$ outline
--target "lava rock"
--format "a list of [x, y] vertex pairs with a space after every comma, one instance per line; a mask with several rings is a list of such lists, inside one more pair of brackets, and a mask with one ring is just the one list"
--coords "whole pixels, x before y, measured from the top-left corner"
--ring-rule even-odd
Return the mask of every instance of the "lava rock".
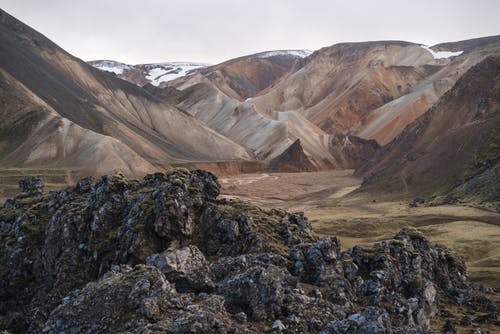
[[19, 187], [21, 192], [29, 194], [35, 196], [39, 196], [43, 195], [43, 191], [44, 185], [43, 181], [40, 178], [34, 177], [29, 176], [19, 181]]
[[170, 249], [158, 254], [153, 254], [148, 257], [146, 261], [146, 265], [151, 265], [157, 267], [166, 277], [169, 281], [174, 283], [178, 292], [210, 292], [214, 290], [215, 285], [212, 279], [212, 275], [209, 269], [209, 263], [199, 249], [195, 245], [190, 245], [179, 249]]
[[266, 268], [260, 267], [251, 268], [244, 272], [217, 284], [217, 292], [224, 296], [227, 309], [232, 313], [245, 312], [250, 319], [257, 321], [275, 318], [280, 315], [285, 295], [285, 289], [293, 283], [289, 282], [288, 275], [282, 268], [271, 265]]
[[392, 333], [390, 317], [387, 312], [378, 308], [368, 308], [360, 314], [352, 314], [346, 319], [334, 322], [330, 322], [321, 332], [321, 334], [385, 334]]

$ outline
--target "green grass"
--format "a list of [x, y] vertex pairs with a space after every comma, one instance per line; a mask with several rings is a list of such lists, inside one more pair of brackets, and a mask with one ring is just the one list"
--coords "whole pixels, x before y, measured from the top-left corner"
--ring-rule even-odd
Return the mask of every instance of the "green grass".
[[19, 180], [28, 176], [40, 177], [45, 183], [44, 191], [57, 190], [62, 189], [67, 186], [65, 178], [68, 169], [63, 167], [42, 167], [38, 166], [36, 167], [0, 167], [0, 206], [8, 198], [10, 198], [20, 192], [18, 184]]

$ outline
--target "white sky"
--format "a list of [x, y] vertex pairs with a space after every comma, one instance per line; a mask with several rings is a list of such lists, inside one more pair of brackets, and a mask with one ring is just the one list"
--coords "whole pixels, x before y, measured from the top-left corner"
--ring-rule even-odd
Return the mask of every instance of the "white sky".
[[72, 54], [85, 60], [110, 59], [131, 64], [170, 61], [195, 61], [216, 63], [232, 58], [262, 51], [284, 49], [306, 49], [313, 50], [341, 42], [377, 40], [404, 40], [431, 45], [438, 43], [500, 34], [500, 0], [421, 0], [417, 1], [393, 0], [366, 1], [304, 0], [124, 0], [0, 0], [0, 7], [45, 35]]

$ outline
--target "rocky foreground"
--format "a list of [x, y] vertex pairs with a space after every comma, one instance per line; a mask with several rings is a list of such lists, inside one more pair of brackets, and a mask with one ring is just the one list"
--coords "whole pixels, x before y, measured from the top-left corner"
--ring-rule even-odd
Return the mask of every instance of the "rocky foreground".
[[342, 252], [339, 241], [333, 237], [319, 238], [303, 214], [274, 210], [267, 211], [241, 201], [217, 200], [219, 185], [214, 175], [208, 172], [179, 170], [148, 175], [142, 181], [128, 180], [120, 175], [81, 179], [74, 187], [46, 194], [39, 179], [29, 178], [19, 182], [23, 193], [5, 202], [0, 212], [0, 328], [12, 332], [53, 333], [88, 333], [111, 332], [144, 333], [429, 333], [437, 331], [453, 333], [458, 329], [482, 333], [478, 327], [499, 329], [498, 313], [499, 305], [496, 292], [469, 284], [465, 264], [444, 246], [433, 246], [416, 230], [404, 229], [391, 239], [368, 248], [358, 246]]

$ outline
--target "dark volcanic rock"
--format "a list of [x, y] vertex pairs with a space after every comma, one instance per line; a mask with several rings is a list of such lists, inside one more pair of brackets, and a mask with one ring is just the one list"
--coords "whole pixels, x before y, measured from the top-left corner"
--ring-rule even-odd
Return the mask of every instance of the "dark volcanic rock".
[[259, 267], [252, 268], [242, 273], [228, 279], [218, 285], [217, 291], [224, 296], [226, 302], [226, 306], [231, 312], [236, 313], [243, 311], [253, 320], [259, 321], [268, 319], [269, 320], [275, 319], [280, 313], [282, 308], [285, 295], [285, 289], [298, 283], [283, 269], [270, 264], [267, 268]]
[[39, 178], [33, 177], [28, 177], [19, 181], [19, 187], [21, 191], [22, 192], [38, 196], [41, 196], [43, 193], [43, 189], [44, 185], [43, 181]]
[[[81, 179], [73, 188], [42, 194], [35, 178], [22, 184], [28, 191], [7, 201], [0, 211], [0, 328], [16, 333], [89, 333], [112, 332], [145, 333], [377, 333], [428, 332], [432, 330], [432, 318], [439, 317], [454, 323], [495, 325], [499, 305], [486, 297], [491, 289], [478, 289], [469, 284], [464, 263], [443, 246], [432, 246], [417, 230], [405, 229], [389, 240], [368, 247], [355, 247], [344, 252], [335, 237], [317, 238], [304, 214], [273, 210], [264, 210], [241, 201], [216, 200], [220, 188], [214, 175], [207, 172], [178, 169], [167, 173], [158, 173], [146, 176], [143, 181], [129, 180], [120, 175]], [[445, 311], [453, 305], [467, 310], [469, 322]]]
[[175, 283], [175, 287], [177, 291], [184, 292], [192, 291], [193, 292], [211, 292], [215, 288], [209, 269], [209, 263], [199, 249], [195, 245], [191, 245], [178, 249], [169, 249], [159, 254], [153, 254], [148, 257], [146, 264], [156, 266], [166, 277], [169, 281]]
[[391, 327], [390, 318], [386, 311], [376, 308], [370, 308], [359, 314], [350, 315], [347, 319], [335, 322], [329, 323], [321, 333], [322, 334], [387, 334], [392, 333]]
[[311, 162], [304, 152], [299, 138], [284, 151], [278, 156], [271, 160], [269, 164], [269, 168], [273, 171], [290, 172], [313, 171], [317, 169]]
[[145, 331], [175, 333], [230, 333], [236, 330], [229, 315], [225, 310], [223, 305], [224, 301], [220, 296], [205, 296], [197, 299], [191, 295], [176, 293], [174, 288], [156, 268], [140, 265], [133, 268], [126, 266], [113, 268], [98, 281], [89, 283], [82, 289], [78, 289], [62, 299], [62, 303], [52, 311], [43, 329], [43, 333], [92, 333], [126, 331], [130, 333], [140, 333]]

